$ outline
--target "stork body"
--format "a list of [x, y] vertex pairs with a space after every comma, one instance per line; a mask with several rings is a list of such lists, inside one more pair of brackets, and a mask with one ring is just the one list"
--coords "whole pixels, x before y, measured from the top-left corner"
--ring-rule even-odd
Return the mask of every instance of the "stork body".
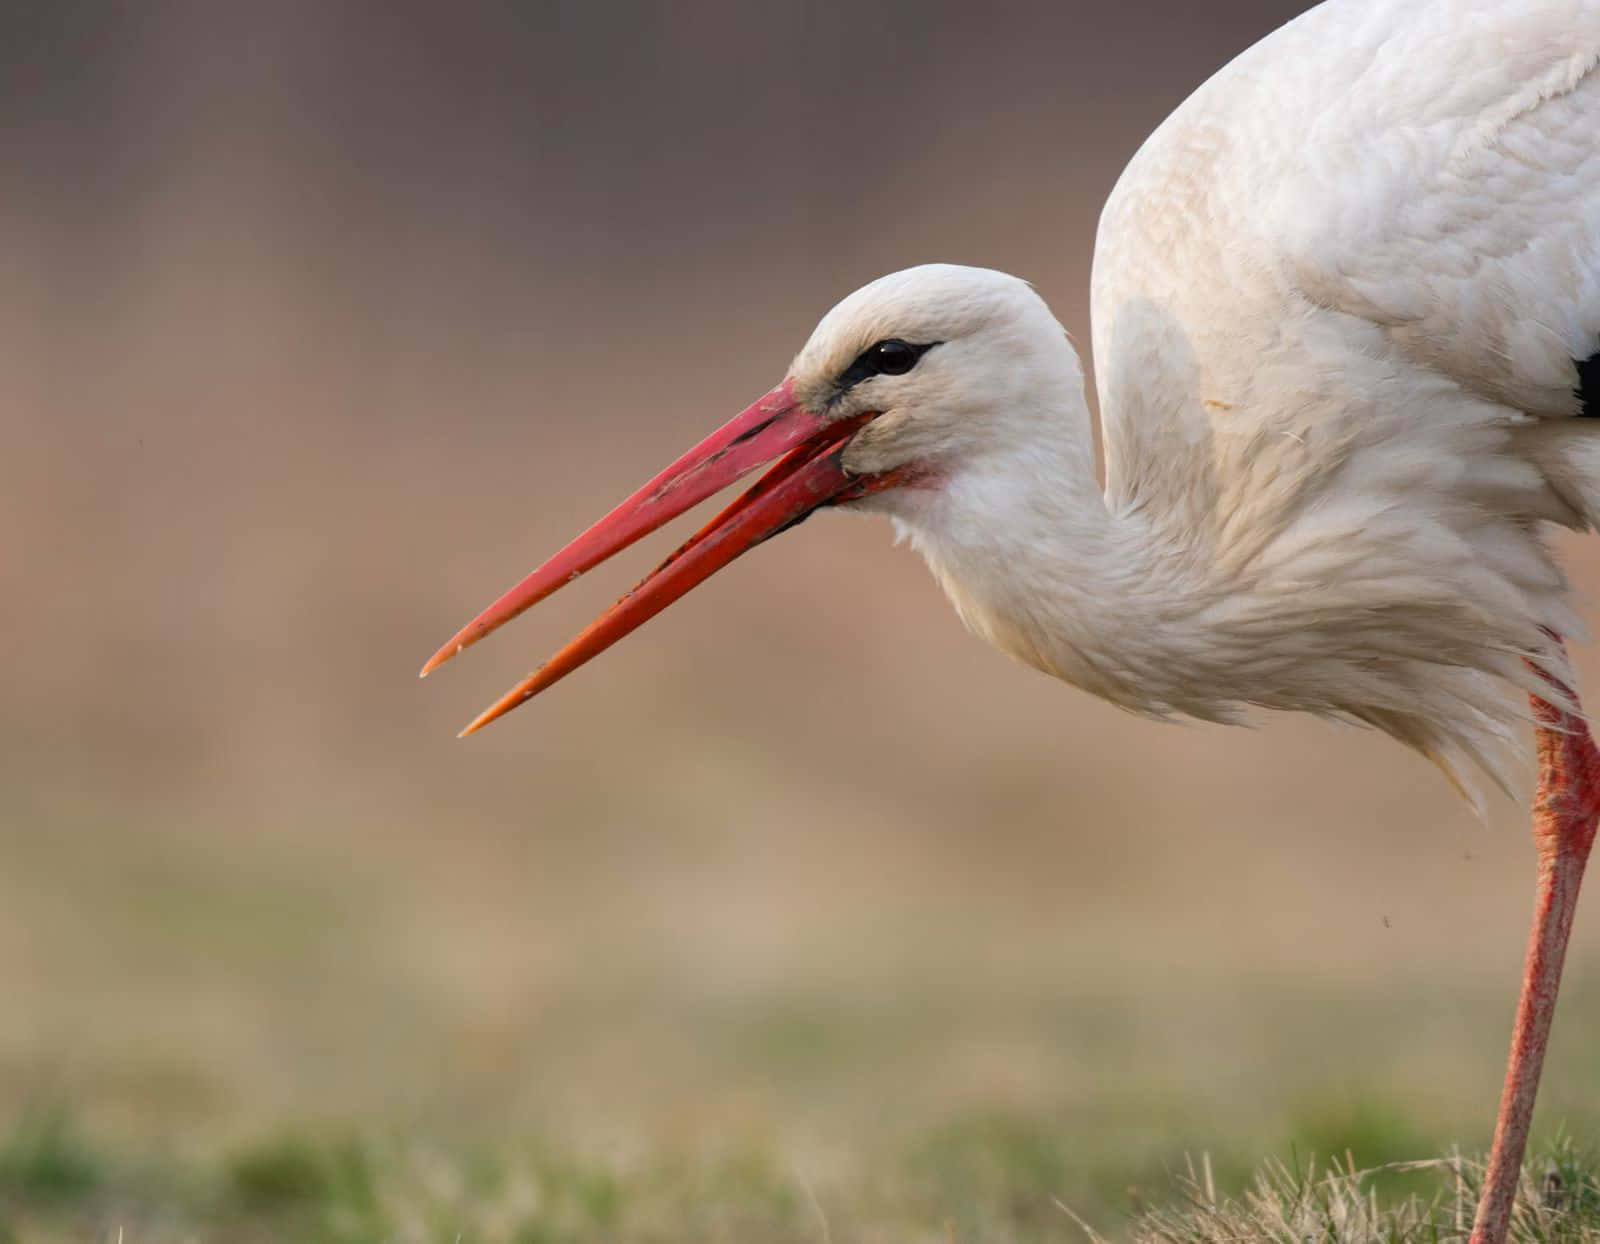
[[778, 464], [643, 583], [468, 728], [474, 730], [549, 686], [747, 549], [826, 504], [885, 512], [911, 538], [973, 631], [1022, 660], [1142, 714], [1232, 721], [1254, 705], [1373, 725], [1430, 758], [1473, 798], [1481, 775], [1505, 787], [1531, 697], [1540, 769], [1534, 814], [1540, 885], [1502, 1110], [1473, 1244], [1500, 1244], [1505, 1235], [1576, 896], [1600, 808], [1600, 768], [1560, 637], [1579, 628], [1564, 578], [1541, 539], [1548, 523], [1588, 529], [1600, 515], [1600, 0], [1329, 0], [1247, 51], [1194, 94], [1137, 153], [1106, 206], [1096, 249], [1092, 315], [1108, 478], [1099, 486], [1079, 362], [1047, 307], [1023, 281], [993, 271], [935, 264], [884, 277], [849, 296], [825, 316], [778, 387], [642, 488], [460, 631], [423, 672], [758, 464]]
[[1516, 660], [1525, 653], [1570, 686], [1564, 660], [1546, 635], [1575, 628], [1562, 576], [1538, 542], [1540, 519], [1584, 526], [1600, 514], [1600, 435], [1582, 415], [1580, 365], [1600, 349], [1600, 3], [1345, 0], [1313, 10], [1239, 57], [1184, 104], [1138, 153], [1107, 204], [1097, 247], [1093, 309], [1112, 511], [1148, 521], [1153, 545], [1186, 549], [1216, 607], [1197, 621], [1224, 658], [1207, 692], [1223, 711], [1231, 699], [1352, 716], [1385, 729], [1463, 776], [1466, 760], [1500, 775], [1507, 727], [1521, 718], [1506, 684], [1537, 690]]

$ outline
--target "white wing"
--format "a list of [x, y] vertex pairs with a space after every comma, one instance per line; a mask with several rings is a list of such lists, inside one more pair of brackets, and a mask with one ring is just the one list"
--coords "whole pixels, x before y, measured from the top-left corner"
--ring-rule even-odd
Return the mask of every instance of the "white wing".
[[1095, 357], [1106, 453], [1108, 503], [1176, 552], [1174, 572], [1211, 587], [1208, 633], [1241, 636], [1239, 661], [1297, 635], [1300, 648], [1256, 702], [1365, 720], [1426, 753], [1459, 778], [1472, 762], [1498, 776], [1520, 709], [1510, 684], [1541, 690], [1519, 659], [1526, 656], [1565, 681], [1572, 672], [1550, 634], [1582, 632], [1560, 573], [1537, 535], [1538, 518], [1578, 525], [1600, 519], [1600, 420], [1580, 419], [1579, 387], [1599, 366], [1600, 294], [1600, 0], [1329, 0], [1249, 50], [1194, 94], [1139, 151], [1108, 201], [1097, 245], [1093, 297]]
[[[1111, 499], [1128, 505], [1190, 506], [1216, 500], [1216, 490], [1170, 469], [1174, 451], [1185, 447], [1213, 461], [1275, 432], [1298, 437], [1319, 429], [1331, 454], [1351, 435], [1371, 437], [1408, 397], [1399, 384], [1441, 381], [1514, 412], [1555, 418], [1579, 413], [1580, 363], [1600, 352], [1600, 7], [1596, 0], [1329, 0], [1250, 49], [1196, 92], [1142, 147], [1114, 191], [1102, 221], [1095, 263], [1094, 334]], [[1370, 421], [1364, 433], [1328, 434], [1350, 418]]]

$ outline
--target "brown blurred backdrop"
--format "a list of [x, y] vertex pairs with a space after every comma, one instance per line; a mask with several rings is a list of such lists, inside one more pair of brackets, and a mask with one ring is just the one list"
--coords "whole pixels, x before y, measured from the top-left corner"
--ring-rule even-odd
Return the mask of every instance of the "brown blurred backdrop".
[[[741, 563], [534, 706], [464, 744], [453, 732], [673, 543], [658, 538], [419, 685], [418, 663], [472, 612], [666, 460], [775, 381], [821, 311], [867, 278], [922, 260], [989, 264], [1029, 277], [1083, 343], [1097, 208], [1142, 136], [1209, 72], [1302, 6], [1256, 0], [1192, 3], [513, 4], [171, 3], [0, 7], [0, 623], [0, 1090], [8, 1110], [56, 1094], [101, 1128], [178, 1134], [320, 1118], [631, 1139], [745, 1129], [821, 1153], [973, 1109], [1029, 1111], [1145, 1159], [1229, 1136], [1282, 1144], [1304, 1108], [1338, 1117], [1383, 1103], [1431, 1138], [1486, 1143], [1525, 925], [1531, 865], [1520, 809], [1501, 803], [1485, 829], [1429, 768], [1379, 738], [1290, 719], [1247, 731], [1145, 724], [1009, 663], [965, 636], [918, 563], [876, 523], [825, 516]], [[1596, 1114], [1590, 1017], [1600, 1012], [1600, 920], [1583, 913], [1542, 1119]], [[1593, 547], [1574, 543], [1574, 570], [1592, 584]]]

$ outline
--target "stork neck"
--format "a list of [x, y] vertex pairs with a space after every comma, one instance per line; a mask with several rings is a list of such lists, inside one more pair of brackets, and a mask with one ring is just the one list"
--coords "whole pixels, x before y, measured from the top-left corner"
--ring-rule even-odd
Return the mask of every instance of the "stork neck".
[[1110, 510], [1095, 481], [1087, 444], [1034, 445], [967, 465], [902, 524], [969, 628], [999, 649], [1033, 666], [1136, 711], [1166, 713], [1180, 706], [1185, 649], [1192, 651], [1191, 625], [1203, 592], [1186, 590], [1181, 566], [1191, 561], [1154, 534], [1138, 516]]

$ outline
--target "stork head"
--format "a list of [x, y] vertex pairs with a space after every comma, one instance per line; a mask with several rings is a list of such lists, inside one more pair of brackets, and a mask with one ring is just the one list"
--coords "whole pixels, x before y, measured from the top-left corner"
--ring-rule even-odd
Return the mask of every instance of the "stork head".
[[467, 734], [524, 702], [609, 646], [744, 552], [825, 506], [855, 506], [908, 514], [918, 495], [936, 492], [992, 454], [1011, 452], [1041, 429], [1016, 413], [1035, 411], [1043, 395], [1078, 383], [1078, 364], [1048, 308], [1023, 280], [991, 270], [936, 263], [887, 275], [848, 296], [822, 318], [782, 382], [677, 460], [511, 589], [453, 637], [423, 666], [423, 675], [571, 580], [760, 465], [773, 464], [758, 481], [556, 655], [467, 726]]
[[798, 403], [830, 420], [865, 419], [842, 450], [844, 472], [865, 482], [843, 504], [894, 510], [909, 490], [927, 492], [953, 474], [1040, 432], [1031, 420], [1018, 413], [1032, 411], [1059, 380], [1078, 380], [1075, 355], [1064, 346], [1064, 333], [1042, 300], [1025, 281], [996, 270], [933, 263], [890, 274], [850, 294], [825, 315], [788, 370]]

